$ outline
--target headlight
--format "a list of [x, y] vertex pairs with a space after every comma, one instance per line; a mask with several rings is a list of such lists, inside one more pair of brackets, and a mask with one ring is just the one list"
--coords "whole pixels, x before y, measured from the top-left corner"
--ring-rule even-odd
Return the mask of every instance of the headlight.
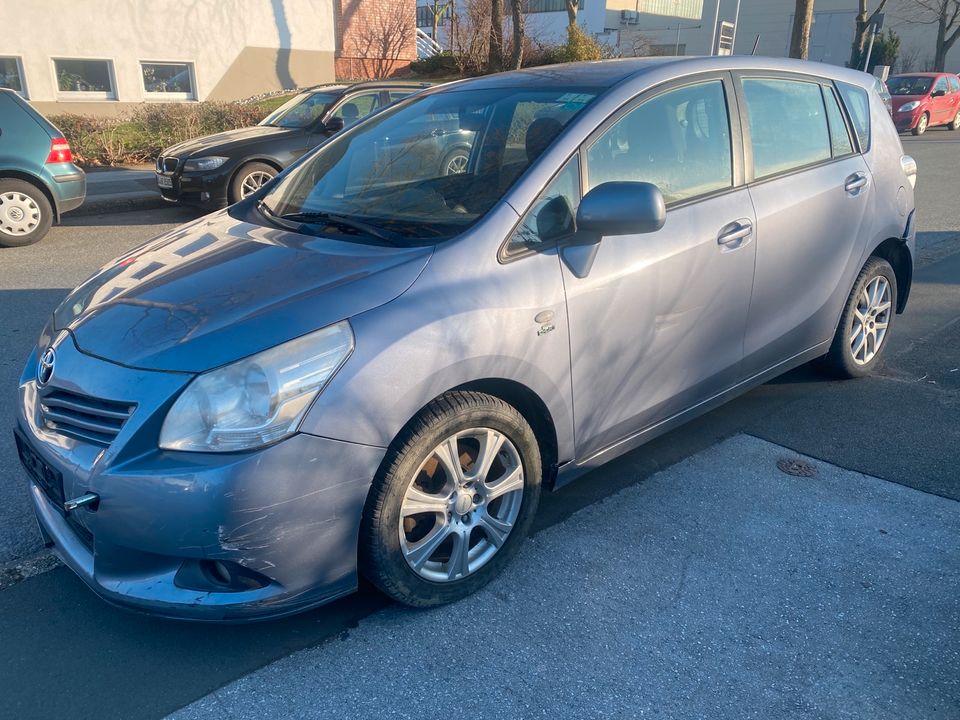
[[204, 157], [189, 159], [184, 163], [184, 172], [210, 171], [218, 168], [226, 162], [228, 158], [217, 156]]
[[908, 112], [916, 109], [920, 105], [919, 101], [911, 101], [900, 106], [899, 111], [902, 112]]
[[162, 426], [159, 445], [163, 449], [203, 452], [224, 452], [253, 449], [284, 438], [294, 433], [311, 403], [351, 353], [354, 345], [353, 335], [348, 322], [344, 321], [229, 365], [200, 375], [192, 381], [170, 409]]

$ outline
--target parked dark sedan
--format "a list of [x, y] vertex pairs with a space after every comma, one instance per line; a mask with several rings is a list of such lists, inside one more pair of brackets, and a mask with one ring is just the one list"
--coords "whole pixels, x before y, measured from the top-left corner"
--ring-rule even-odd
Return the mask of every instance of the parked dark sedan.
[[371, 83], [323, 85], [300, 93], [266, 117], [259, 125], [193, 139], [167, 148], [156, 161], [157, 180], [162, 196], [169, 201], [195, 204], [215, 209], [247, 197], [305, 153], [342, 129], [378, 110], [426, 87], [424, 83], [406, 82], [376, 82]]

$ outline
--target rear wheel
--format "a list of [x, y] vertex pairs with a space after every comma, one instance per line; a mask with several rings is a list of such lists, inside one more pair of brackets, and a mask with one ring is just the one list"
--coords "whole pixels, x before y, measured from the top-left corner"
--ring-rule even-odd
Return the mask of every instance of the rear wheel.
[[472, 392], [450, 392], [430, 403], [395, 441], [368, 497], [362, 521], [360, 559], [362, 573], [390, 597], [414, 607], [430, 607], [461, 599], [488, 583], [516, 553], [528, 531], [538, 505], [541, 483], [540, 453], [534, 433], [519, 411], [496, 397]]
[[896, 276], [890, 264], [881, 258], [871, 257], [859, 274], [842, 313], [829, 353], [818, 361], [818, 366], [832, 375], [842, 378], [852, 378], [865, 376], [871, 372], [881, 357], [894, 318], [897, 299]]
[[469, 161], [469, 151], [466, 149], [457, 149], [446, 155], [442, 164], [442, 171], [443, 175], [453, 175], [466, 173]]
[[52, 224], [53, 212], [50, 203], [42, 191], [32, 184], [16, 179], [0, 179], [0, 247], [15, 247], [28, 245], [36, 242], [44, 237]]
[[235, 202], [244, 199], [258, 190], [278, 174], [277, 170], [273, 167], [264, 163], [252, 162], [241, 167], [237, 172], [231, 184], [231, 201]]
[[929, 117], [927, 113], [921, 114], [921, 116], [916, 125], [912, 130], [912, 134], [915, 136], [919, 136], [925, 133], [928, 127], [929, 121]]

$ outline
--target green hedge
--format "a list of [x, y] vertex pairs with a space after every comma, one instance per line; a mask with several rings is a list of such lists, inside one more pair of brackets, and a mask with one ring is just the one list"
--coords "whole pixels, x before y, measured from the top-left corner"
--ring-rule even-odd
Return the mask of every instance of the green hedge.
[[93, 166], [151, 162], [167, 147], [192, 138], [256, 124], [268, 114], [268, 109], [261, 104], [200, 102], [185, 104], [145, 104], [118, 118], [91, 117], [72, 114], [54, 115], [49, 118], [64, 134], [70, 143], [76, 160], [80, 165]]

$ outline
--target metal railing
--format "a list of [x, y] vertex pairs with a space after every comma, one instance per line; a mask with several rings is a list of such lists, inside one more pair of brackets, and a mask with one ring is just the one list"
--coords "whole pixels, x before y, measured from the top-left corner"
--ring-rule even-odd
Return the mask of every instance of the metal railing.
[[435, 56], [442, 53], [443, 49], [430, 35], [418, 27], [416, 30], [416, 41], [417, 55], [418, 59], [423, 59]]

